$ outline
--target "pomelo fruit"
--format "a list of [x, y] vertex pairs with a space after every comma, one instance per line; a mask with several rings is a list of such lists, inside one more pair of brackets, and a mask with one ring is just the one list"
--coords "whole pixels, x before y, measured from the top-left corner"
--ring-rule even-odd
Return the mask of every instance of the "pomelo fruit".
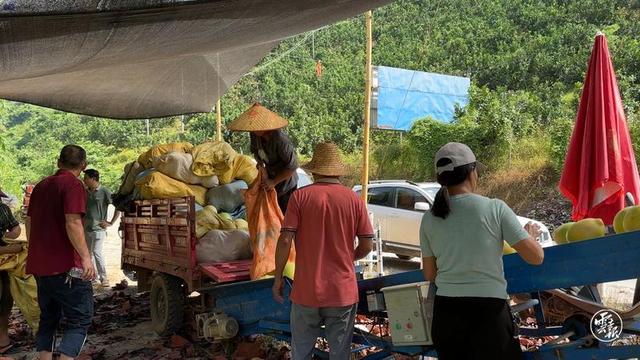
[[575, 223], [576, 222], [570, 222], [562, 225], [555, 229], [553, 233], [553, 240], [558, 244], [563, 244], [568, 243], [567, 236], [567, 234], [569, 230]]
[[624, 208], [618, 212], [614, 218], [613, 225], [614, 229], [617, 234], [623, 233], [625, 232], [624, 227], [624, 219], [626, 212], [631, 208]]
[[288, 278], [293, 280], [294, 279], [295, 269], [295, 263], [291, 262], [287, 262], [283, 271], [283, 275]]
[[635, 206], [624, 209], [626, 210], [624, 215], [623, 224], [624, 231], [627, 232], [640, 230], [640, 206]]
[[510, 246], [506, 241], [503, 241], [503, 255], [506, 255], [516, 253], [517, 251]]
[[586, 240], [601, 237], [605, 235], [606, 231], [606, 227], [604, 223], [601, 219], [592, 218], [588, 218], [579, 221], [574, 224], [570, 228], [567, 233], [567, 240], [570, 242], [574, 242]]

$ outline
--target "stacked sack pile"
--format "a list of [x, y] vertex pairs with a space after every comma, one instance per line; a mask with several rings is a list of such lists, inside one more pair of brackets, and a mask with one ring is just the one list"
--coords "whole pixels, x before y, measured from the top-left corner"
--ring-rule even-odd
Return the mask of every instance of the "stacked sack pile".
[[247, 224], [243, 193], [255, 180], [258, 175], [255, 162], [251, 157], [239, 154], [225, 141], [208, 142], [195, 146], [189, 143], [174, 143], [154, 146], [139, 156], [138, 160], [125, 166], [123, 181], [117, 195], [125, 202], [140, 199], [168, 199], [189, 196], [195, 196], [197, 217], [196, 232], [199, 241], [196, 246], [197, 259], [199, 263], [220, 262], [247, 259], [251, 259], [252, 253]]

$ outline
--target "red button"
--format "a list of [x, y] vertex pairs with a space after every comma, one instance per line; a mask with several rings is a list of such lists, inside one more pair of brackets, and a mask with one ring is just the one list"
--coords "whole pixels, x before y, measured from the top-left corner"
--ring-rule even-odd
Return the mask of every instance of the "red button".
[[412, 323], [407, 323], [406, 326], [408, 329], [412, 329], [413, 327]]

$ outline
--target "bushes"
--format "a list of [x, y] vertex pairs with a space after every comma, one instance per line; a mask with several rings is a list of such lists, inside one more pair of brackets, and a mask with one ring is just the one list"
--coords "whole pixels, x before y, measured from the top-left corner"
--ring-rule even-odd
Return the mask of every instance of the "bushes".
[[[495, 170], [518, 163], [523, 158], [548, 157], [556, 174], [562, 168], [581, 89], [581, 84], [596, 30], [601, 29], [607, 34], [637, 154], [640, 155], [640, 78], [636, 75], [640, 70], [640, 42], [636, 35], [640, 29], [640, 11], [628, 1], [587, 1], [535, 2], [518, 0], [504, 1], [481, 0], [476, 2], [403, 0], [375, 10], [373, 63], [381, 65], [472, 77], [470, 105], [458, 111], [454, 124], [447, 125], [428, 119], [419, 122], [406, 134], [382, 131], [372, 132], [371, 179], [402, 178], [420, 181], [433, 178], [433, 157], [437, 148], [449, 141], [467, 142], [481, 159]], [[349, 182], [360, 183], [360, 173], [364, 77], [364, 20], [361, 16], [286, 40], [276, 47], [252, 73], [246, 75], [223, 96], [222, 103], [223, 121], [229, 122], [257, 101], [291, 120], [287, 131], [302, 154], [309, 156], [316, 143], [327, 140], [338, 142], [355, 171]], [[123, 162], [131, 157], [126, 151], [138, 152], [150, 144], [185, 140], [200, 143], [215, 136], [215, 114], [186, 115], [184, 133], [176, 117], [152, 120], [148, 136], [144, 120], [123, 122], [62, 113], [27, 105], [2, 101], [0, 105], [0, 135], [5, 147], [0, 158], [0, 185], [16, 191], [18, 184], [38, 179], [54, 170], [58, 151], [63, 144], [76, 143], [91, 147], [93, 166], [101, 168], [109, 185], [115, 183]], [[248, 152], [250, 139], [246, 133], [232, 133], [224, 129], [224, 138], [240, 151]], [[323, 75], [318, 79], [315, 70], [316, 60], [323, 60]]]
[[560, 174], [564, 165], [564, 161], [566, 157], [566, 154], [574, 125], [574, 120], [567, 118], [559, 119], [553, 122], [549, 128], [548, 134], [550, 141], [552, 166], [557, 173]]
[[628, 113], [627, 120], [628, 126], [634, 149], [636, 159], [636, 163], [640, 165], [640, 112], [632, 112]]
[[[442, 145], [452, 141], [465, 143], [473, 149], [479, 160], [495, 170], [536, 160], [534, 167], [549, 166], [557, 173], [561, 171], [566, 153], [566, 149], [573, 129], [573, 118], [579, 98], [575, 89], [562, 94], [560, 87], [552, 87], [546, 97], [552, 97], [551, 93], [558, 93], [554, 101], [546, 102], [534, 94], [524, 91], [511, 91], [501, 88], [494, 90], [473, 85], [470, 92], [470, 104], [464, 109], [458, 110], [454, 120], [450, 125], [431, 119], [418, 120], [404, 138], [399, 133], [377, 132], [373, 139], [375, 145], [373, 155], [377, 168], [372, 173], [377, 178], [399, 178], [420, 181], [435, 179], [433, 161], [436, 152]], [[640, 134], [640, 126], [629, 126]]]
[[374, 180], [379, 179], [403, 179], [417, 181], [424, 181], [428, 176], [427, 170], [422, 161], [425, 160], [421, 154], [419, 149], [414, 147], [408, 137], [400, 132], [377, 131], [372, 134], [370, 179]]
[[[493, 167], [499, 167], [509, 160], [514, 142], [519, 138], [527, 136], [536, 129], [532, 113], [529, 108], [539, 107], [539, 99], [525, 92], [512, 92], [501, 89], [494, 91], [487, 88], [475, 86], [471, 88], [469, 105], [463, 110], [458, 110], [454, 122], [450, 124], [445, 124], [435, 120], [427, 119], [416, 122], [407, 136], [408, 144], [399, 144], [398, 148], [409, 155], [401, 156], [397, 155], [389, 157], [402, 164], [396, 167], [408, 169], [411, 174], [415, 174], [423, 178], [434, 178], [434, 172], [433, 159], [436, 152], [442, 145], [452, 141], [466, 143], [476, 152], [479, 160]], [[414, 160], [413, 166], [404, 160], [408, 157]], [[388, 145], [390, 152], [394, 147]]]
[[10, 193], [16, 196], [20, 196], [20, 181], [16, 171], [17, 165], [14, 157], [12, 153], [6, 151], [7, 147], [2, 138], [0, 138], [0, 189]]

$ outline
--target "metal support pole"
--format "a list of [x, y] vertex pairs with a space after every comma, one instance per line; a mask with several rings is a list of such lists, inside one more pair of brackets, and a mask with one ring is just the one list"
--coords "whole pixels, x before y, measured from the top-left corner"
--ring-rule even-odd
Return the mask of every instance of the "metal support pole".
[[365, 101], [363, 135], [363, 163], [361, 184], [362, 184], [361, 196], [366, 204], [368, 200], [369, 164], [369, 154], [370, 132], [370, 118], [371, 96], [372, 61], [372, 11], [368, 11], [365, 15], [366, 29], [366, 54], [365, 77]]
[[[640, 301], [640, 278], [637, 278], [635, 287], [633, 300], [632, 305], [637, 305]], [[636, 200], [633, 195], [633, 194], [629, 192], [625, 194], [625, 206], [628, 207], [635, 206], [636, 204]]]
[[218, 141], [222, 141], [222, 127], [221, 106], [221, 101], [222, 100], [218, 99], [216, 105], [216, 140]]

